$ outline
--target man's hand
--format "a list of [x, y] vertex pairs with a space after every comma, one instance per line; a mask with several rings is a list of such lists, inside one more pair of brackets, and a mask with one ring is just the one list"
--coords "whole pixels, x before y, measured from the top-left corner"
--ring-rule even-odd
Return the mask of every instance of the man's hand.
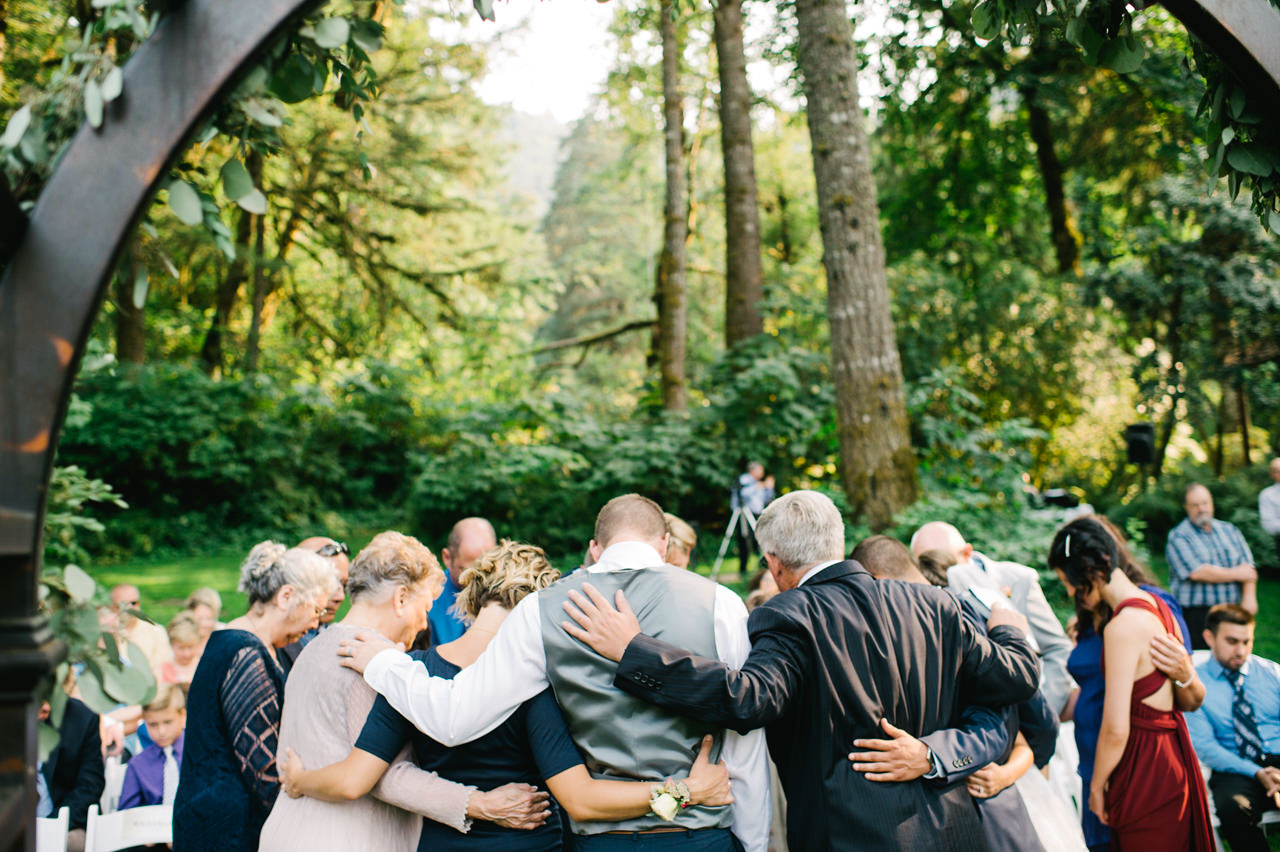
[[713, 741], [712, 736], [708, 735], [703, 738], [699, 753], [686, 780], [693, 804], [714, 807], [732, 804], [731, 780], [725, 762], [711, 763], [709, 757]]
[[584, 583], [582, 590], [585, 595], [575, 590], [569, 592], [570, 601], [563, 603], [564, 610], [576, 623], [562, 622], [562, 627], [568, 634], [589, 646], [601, 655], [616, 662], [620, 660], [631, 640], [642, 631], [622, 591], [617, 591], [615, 597], [617, 609], [613, 608], [605, 597], [590, 583]]
[[103, 757], [118, 756], [123, 754], [125, 747], [125, 741], [124, 726], [122, 722], [108, 715], [101, 715], [100, 720], [100, 740]]
[[1029, 623], [1026, 617], [1006, 604], [998, 601], [992, 608], [987, 624], [989, 629], [1002, 625], [1016, 627], [1026, 636], [1030, 633]]
[[1267, 795], [1272, 798], [1274, 804], [1280, 808], [1280, 769], [1273, 767], [1264, 767], [1255, 774], [1255, 777], [1263, 787]]
[[967, 789], [971, 796], [977, 798], [990, 798], [1001, 792], [1016, 781], [1005, 765], [990, 763], [969, 776], [966, 780]]
[[864, 773], [867, 779], [873, 781], [910, 781], [925, 775], [932, 767], [929, 748], [921, 741], [891, 724], [883, 718], [880, 726], [891, 739], [856, 739], [853, 743], [855, 748], [871, 750], [848, 754], [855, 770]]
[[541, 826], [549, 816], [549, 794], [525, 783], [513, 782], [486, 792], [477, 791], [470, 796], [466, 808], [466, 814], [469, 818], [489, 821], [508, 828], [519, 830], [530, 830]]
[[1154, 637], [1151, 641], [1149, 648], [1153, 664], [1160, 671], [1177, 682], [1186, 683], [1194, 678], [1195, 671], [1191, 658], [1180, 640], [1169, 634], [1164, 633]]
[[297, 798], [303, 795], [297, 787], [297, 774], [305, 770], [298, 756], [293, 749], [287, 748], [285, 759], [277, 761], [280, 780], [284, 792], [292, 798]]
[[369, 631], [358, 631], [351, 637], [340, 642], [337, 651], [341, 664], [362, 674], [375, 655], [385, 650], [405, 650], [401, 644], [393, 643], [377, 633]]

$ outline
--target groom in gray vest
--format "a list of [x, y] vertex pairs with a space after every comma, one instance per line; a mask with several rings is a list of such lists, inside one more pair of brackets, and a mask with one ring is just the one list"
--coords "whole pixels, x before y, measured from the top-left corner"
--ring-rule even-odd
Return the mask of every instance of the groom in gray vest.
[[614, 665], [565, 634], [563, 604], [586, 580], [608, 594], [623, 590], [645, 631], [737, 669], [749, 654], [745, 606], [735, 593], [695, 574], [664, 563], [668, 532], [660, 506], [641, 495], [630, 494], [611, 499], [598, 515], [589, 553], [594, 564], [524, 598], [512, 611], [485, 652], [452, 680], [430, 677], [423, 666], [373, 634], [360, 634], [340, 647], [344, 665], [364, 672], [365, 681], [422, 731], [450, 747], [477, 738], [497, 727], [524, 701], [551, 686], [586, 765], [595, 778], [656, 781], [686, 774], [705, 734], [712, 733], [731, 777], [734, 804], [726, 808], [683, 807], [669, 823], [654, 814], [619, 822], [574, 823], [576, 849], [591, 852], [624, 847], [629, 850], [665, 849], [766, 852], [769, 830], [769, 774], [763, 734], [759, 731], [741, 734], [653, 707], [613, 687]]

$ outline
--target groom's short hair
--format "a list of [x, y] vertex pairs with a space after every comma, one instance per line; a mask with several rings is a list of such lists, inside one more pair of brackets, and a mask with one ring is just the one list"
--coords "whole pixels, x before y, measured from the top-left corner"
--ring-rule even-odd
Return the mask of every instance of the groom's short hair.
[[639, 540], [646, 541], [659, 539], [668, 532], [662, 508], [654, 501], [635, 493], [617, 496], [607, 502], [597, 515], [593, 539], [601, 547], [608, 547], [615, 539], [625, 534]]

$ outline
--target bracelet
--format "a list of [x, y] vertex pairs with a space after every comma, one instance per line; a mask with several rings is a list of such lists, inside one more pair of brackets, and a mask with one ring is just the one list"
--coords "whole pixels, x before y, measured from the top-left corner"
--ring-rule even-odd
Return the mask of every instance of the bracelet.
[[675, 781], [668, 777], [663, 784], [651, 786], [650, 805], [650, 811], [665, 821], [673, 821], [679, 810], [692, 806], [692, 796], [687, 784], [682, 781]]
[[1194, 671], [1192, 675], [1186, 682], [1180, 681], [1175, 679], [1174, 681], [1175, 685], [1179, 688], [1185, 688], [1192, 684], [1195, 680], [1195, 676]]

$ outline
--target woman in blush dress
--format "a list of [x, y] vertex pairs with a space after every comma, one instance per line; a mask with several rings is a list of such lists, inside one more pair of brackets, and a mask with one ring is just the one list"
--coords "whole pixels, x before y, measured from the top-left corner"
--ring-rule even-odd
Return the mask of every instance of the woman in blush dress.
[[[340, 762], [308, 771], [291, 751], [282, 766], [287, 793], [343, 801], [365, 795], [407, 743], [412, 743], [419, 765], [454, 780], [481, 787], [512, 781], [532, 786], [542, 781], [574, 820], [615, 820], [648, 814], [653, 783], [592, 779], [573, 743], [550, 688], [522, 705], [494, 731], [463, 745], [450, 749], [418, 731], [382, 697], [378, 697], [351, 752]], [[456, 606], [472, 621], [467, 631], [454, 641], [415, 655], [433, 675], [451, 678], [481, 655], [512, 608], [528, 594], [549, 585], [561, 576], [538, 547], [506, 541], [463, 572]], [[519, 830], [481, 818], [461, 828], [438, 822], [424, 822], [418, 852], [499, 852], [553, 852], [564, 847], [561, 822], [554, 802], [541, 806], [547, 821], [529, 830]], [[708, 736], [686, 782], [691, 804], [722, 806], [732, 802], [725, 766], [708, 762], [711, 741]], [[336, 840], [324, 848], [346, 849], [346, 844]], [[330, 649], [331, 664], [338, 666], [338, 656]]]
[[1197, 759], [1181, 712], [1175, 707], [1174, 686], [1167, 675], [1156, 668], [1151, 649], [1152, 640], [1168, 634], [1180, 640], [1180, 629], [1164, 600], [1139, 588], [1122, 569], [1113, 537], [1097, 519], [1081, 517], [1056, 533], [1048, 560], [1079, 608], [1092, 614], [1095, 628], [1103, 636], [1104, 706], [1089, 793], [1089, 808], [1111, 831], [1111, 846], [1119, 852], [1208, 852], [1214, 848], [1205, 791]]
[[[298, 657], [288, 678], [280, 741], [281, 753], [287, 751], [316, 766], [346, 758], [361, 731], [376, 696], [357, 673], [338, 664], [337, 645], [359, 630], [374, 631], [395, 642], [409, 642], [426, 624], [427, 613], [443, 585], [444, 575], [432, 553], [416, 539], [396, 532], [381, 532], [351, 563], [348, 584], [351, 607], [345, 618], [311, 640]], [[280, 798], [262, 830], [260, 850], [268, 852], [302, 849], [349, 849], [351, 837], [359, 837], [362, 847], [383, 852], [409, 852], [417, 847], [422, 815], [461, 831], [470, 817], [509, 817], [518, 821], [530, 811], [545, 809], [540, 798], [535, 804], [532, 788], [476, 793], [476, 787], [453, 783], [408, 763], [406, 746], [372, 793], [349, 801], [331, 802], [315, 798]], [[501, 806], [509, 809], [501, 815], [489, 812]]]
[[274, 542], [264, 542], [254, 547], [241, 568], [240, 589], [248, 595], [249, 611], [209, 637], [189, 690], [187, 726], [173, 821], [174, 852], [234, 852], [257, 849], [259, 832], [280, 790], [275, 760], [284, 682], [274, 652], [317, 625], [319, 616], [338, 581], [329, 562], [309, 551], [287, 548]]

